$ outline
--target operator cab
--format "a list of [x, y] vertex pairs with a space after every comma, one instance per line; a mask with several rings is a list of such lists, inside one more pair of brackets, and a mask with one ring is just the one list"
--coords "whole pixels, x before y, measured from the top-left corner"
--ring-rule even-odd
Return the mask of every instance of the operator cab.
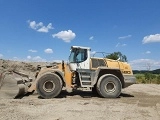
[[90, 53], [91, 49], [88, 47], [73, 46], [71, 46], [71, 52], [69, 58], [69, 66], [71, 71], [76, 71], [76, 69], [89, 69], [90, 67], [90, 63], [89, 65], [90, 59]]

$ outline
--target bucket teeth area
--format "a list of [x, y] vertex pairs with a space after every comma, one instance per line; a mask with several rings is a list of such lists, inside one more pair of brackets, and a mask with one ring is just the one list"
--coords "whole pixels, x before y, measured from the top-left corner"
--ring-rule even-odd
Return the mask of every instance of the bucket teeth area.
[[19, 76], [18, 78], [16, 75], [12, 74], [6, 74], [2, 76], [1, 75], [0, 82], [0, 99], [13, 99], [17, 97], [25, 95], [27, 93], [28, 87], [26, 83], [26, 80], [24, 80], [28, 78], [23, 79], [23, 77]]

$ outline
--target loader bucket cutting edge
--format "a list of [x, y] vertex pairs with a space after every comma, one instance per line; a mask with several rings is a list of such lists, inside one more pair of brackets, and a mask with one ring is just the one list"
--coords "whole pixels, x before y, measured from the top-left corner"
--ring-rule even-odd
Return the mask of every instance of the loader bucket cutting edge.
[[13, 99], [18, 97], [21, 96], [25, 95], [27, 92], [28, 86], [27, 86], [21, 82], [20, 83], [20, 78], [17, 79], [12, 76], [8, 75], [10, 76], [2, 77], [1, 75], [0, 82], [0, 99]]

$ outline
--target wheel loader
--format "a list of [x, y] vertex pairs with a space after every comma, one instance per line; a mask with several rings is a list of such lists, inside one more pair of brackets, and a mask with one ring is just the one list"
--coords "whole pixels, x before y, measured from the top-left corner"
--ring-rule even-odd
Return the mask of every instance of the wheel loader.
[[8, 98], [14, 98], [25, 95], [25, 94], [30, 93], [37, 91], [38, 95], [46, 99], [57, 97], [61, 92], [64, 87], [66, 91], [71, 92], [74, 90], [78, 90], [87, 91], [89, 90], [98, 93], [101, 97], [108, 98], [115, 98], [119, 96], [121, 92], [122, 89], [127, 87], [135, 83], [136, 81], [131, 68], [129, 64], [125, 62], [122, 62], [118, 60], [114, 60], [101, 57], [91, 57], [91, 50], [89, 47], [75, 46], [71, 46], [70, 54], [68, 64], [63, 61], [59, 64], [55, 64], [43, 67], [39, 66], [37, 68], [37, 72], [34, 80], [29, 77], [29, 75], [26, 75], [22, 73], [14, 71], [9, 72], [8, 74], [13, 74], [14, 76], [12, 79], [8, 80], [3, 74], [1, 75], [0, 84], [0, 94], [1, 98], [4, 96], [8, 96]]

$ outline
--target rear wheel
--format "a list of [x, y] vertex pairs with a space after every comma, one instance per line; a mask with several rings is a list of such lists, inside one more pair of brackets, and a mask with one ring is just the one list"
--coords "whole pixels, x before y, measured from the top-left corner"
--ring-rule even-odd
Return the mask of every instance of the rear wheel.
[[60, 93], [62, 89], [62, 81], [59, 76], [53, 73], [47, 73], [43, 75], [39, 78], [39, 79], [36, 86], [36, 89], [38, 93], [42, 98], [46, 98], [47, 99], [57, 97]]
[[115, 98], [119, 96], [121, 92], [122, 86], [120, 81], [119, 78], [113, 75], [104, 75], [100, 77], [98, 82], [97, 85], [97, 91], [100, 96], [107, 98]]

